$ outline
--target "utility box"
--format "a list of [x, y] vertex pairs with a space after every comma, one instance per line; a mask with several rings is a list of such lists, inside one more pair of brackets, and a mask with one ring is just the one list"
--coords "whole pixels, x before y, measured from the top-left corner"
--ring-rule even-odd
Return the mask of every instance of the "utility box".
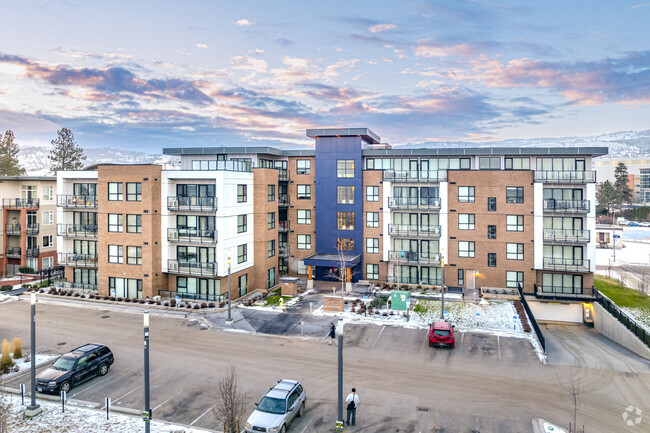
[[281, 286], [281, 295], [286, 296], [297, 296], [299, 277], [285, 277], [278, 278]]
[[410, 299], [410, 292], [406, 291], [402, 291], [392, 290], [390, 297], [391, 305], [391, 309], [394, 310], [407, 311], [407, 305]]

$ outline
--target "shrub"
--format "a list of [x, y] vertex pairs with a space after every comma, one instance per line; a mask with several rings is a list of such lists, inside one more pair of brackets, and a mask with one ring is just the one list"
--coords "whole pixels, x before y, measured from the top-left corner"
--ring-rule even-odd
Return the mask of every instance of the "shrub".
[[373, 299], [370, 304], [371, 307], [376, 308], [380, 308], [384, 306], [388, 301], [388, 295], [379, 295]]
[[75, 292], [73, 296], [76, 297], [80, 297], [80, 293], [76, 292]]
[[28, 284], [22, 284], [22, 286], [20, 287], [25, 288], [30, 288], [32, 287]]
[[11, 285], [3, 285], [1, 286], [0, 287], [0, 292], [8, 291], [13, 289], [13, 286]]
[[161, 305], [161, 301], [160, 300], [156, 300], [155, 303], [155, 305], [159, 306]]
[[145, 300], [141, 299], [140, 300], [139, 298], [138, 303], [143, 304], [145, 303]]
[[220, 302], [219, 305], [220, 308], [223, 308], [225, 304], [225, 302]]
[[19, 273], [30, 274], [34, 274], [34, 269], [30, 267], [26, 266], [22, 267], [19, 267]]
[[193, 309], [194, 309], [196, 310], [201, 308], [202, 307], [198, 304], [194, 304]]
[[384, 312], [380, 314], [384, 317], [387, 317], [388, 315], [388, 313], [384, 311]]
[[12, 350], [13, 348], [14, 359], [18, 359], [22, 358], [22, 340], [19, 338], [14, 338], [12, 342]]
[[188, 303], [184, 306], [188, 309], [191, 309], [192, 308], [192, 304]]
[[68, 291], [66, 294], [66, 296], [72, 296], [73, 294], [73, 292], [72, 291]]
[[174, 307], [176, 307], [176, 301], [177, 300], [173, 299], [169, 301], [169, 306]]
[[123, 302], [124, 300], [125, 299], [121, 297], [117, 297], [116, 300], [119, 302]]
[[101, 296], [101, 299], [104, 300], [109, 300], [109, 297], [107, 296]]
[[213, 302], [209, 302], [208, 305], [209, 308], [213, 308], [217, 305]]
[[207, 303], [204, 302], [200, 304], [201, 309], [202, 308], [206, 308], [208, 307]]
[[44, 291], [42, 288], [38, 290], [38, 293], [44, 293]]
[[1, 351], [0, 364], [0, 368], [5, 368], [13, 366], [13, 361], [11, 357], [11, 346], [9, 342], [5, 339], [2, 340]]

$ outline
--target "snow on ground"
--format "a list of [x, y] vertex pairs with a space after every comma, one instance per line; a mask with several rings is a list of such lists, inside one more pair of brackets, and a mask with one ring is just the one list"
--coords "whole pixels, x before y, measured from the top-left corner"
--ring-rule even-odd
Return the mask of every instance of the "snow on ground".
[[[41, 364], [52, 360], [58, 357], [58, 355], [42, 354], [36, 354], [36, 366]], [[23, 358], [15, 361], [15, 365], [18, 369], [17, 372], [31, 368], [31, 360], [27, 361]]]
[[614, 256], [613, 249], [599, 248], [596, 249], [596, 265], [601, 266], [605, 266], [619, 264], [638, 264], [645, 265], [649, 264], [650, 256], [650, 243], [624, 240], [623, 242], [624, 248], [616, 248], [616, 260], [614, 260]]
[[650, 311], [642, 309], [633, 307], [622, 307], [618, 307], [632, 317], [642, 327], [648, 332], [650, 333]]
[[12, 300], [17, 300], [18, 298], [17, 296], [13, 296], [9, 295], [0, 294], [0, 303], [9, 302], [14, 301]]

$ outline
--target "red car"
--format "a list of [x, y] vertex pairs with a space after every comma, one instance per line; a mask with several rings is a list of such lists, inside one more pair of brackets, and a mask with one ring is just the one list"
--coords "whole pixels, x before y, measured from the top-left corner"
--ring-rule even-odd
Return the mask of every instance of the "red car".
[[429, 325], [429, 346], [432, 347], [436, 345], [447, 346], [454, 349], [455, 343], [454, 330], [454, 326], [448, 322], [444, 321], [436, 321]]

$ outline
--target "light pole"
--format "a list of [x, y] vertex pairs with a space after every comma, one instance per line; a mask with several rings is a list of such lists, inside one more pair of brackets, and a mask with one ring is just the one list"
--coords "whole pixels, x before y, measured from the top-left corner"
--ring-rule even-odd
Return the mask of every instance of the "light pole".
[[337, 324], [338, 342], [338, 416], [338, 420], [342, 426], [343, 420], [343, 331], [344, 323], [340, 318]]
[[444, 262], [444, 249], [442, 249], [441, 252], [441, 270], [442, 274], [441, 279], [441, 317], [444, 321], [444, 309], [445, 283]]
[[150, 432], [151, 411], [150, 406], [150, 388], [149, 355], [149, 311], [145, 309], [144, 314], [144, 376], [145, 406], [143, 415], [143, 419], [145, 423], [145, 432], [148, 433]]
[[35, 315], [36, 293], [32, 292], [30, 295], [31, 309], [31, 369], [31, 404], [26, 408], [25, 415], [29, 417], [32, 417], [42, 412], [42, 408], [36, 402], [36, 378], [35, 380], [36, 372], [36, 356], [35, 333]]
[[228, 317], [226, 321], [226, 324], [231, 325], [233, 322], [231, 315], [231, 266], [230, 249], [227, 250], [228, 258], [227, 256], [228, 276], [227, 290], [228, 302]]

